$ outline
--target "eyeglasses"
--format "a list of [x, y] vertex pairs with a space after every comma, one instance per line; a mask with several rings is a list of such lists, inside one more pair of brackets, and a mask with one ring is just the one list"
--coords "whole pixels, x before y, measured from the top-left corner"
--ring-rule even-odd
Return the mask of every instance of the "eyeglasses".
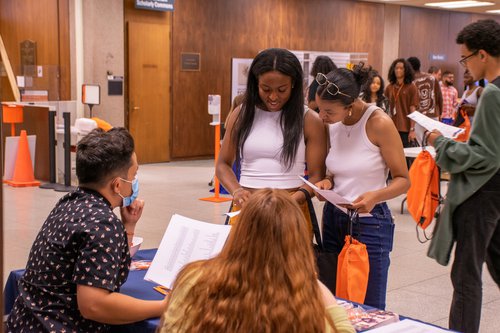
[[469, 58], [470, 58], [478, 54], [479, 50], [476, 50], [476, 51], [469, 55], [459, 60], [459, 63], [465, 68], [466, 68], [466, 64]]
[[351, 96], [341, 92], [336, 84], [328, 80], [326, 76], [322, 73], [318, 73], [315, 79], [317, 83], [321, 86], [327, 85], [326, 88], [327, 91], [330, 95], [335, 96], [338, 94], [351, 98], [354, 98]]

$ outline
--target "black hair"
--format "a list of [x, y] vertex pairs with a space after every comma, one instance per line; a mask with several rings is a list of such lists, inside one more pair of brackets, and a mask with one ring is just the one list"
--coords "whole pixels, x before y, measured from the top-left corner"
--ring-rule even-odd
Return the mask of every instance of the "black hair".
[[[352, 104], [360, 94], [361, 88], [365, 83], [370, 75], [371, 67], [364, 67], [364, 63], [362, 61], [351, 70], [345, 68], [338, 68], [326, 74], [328, 82], [325, 84], [318, 87], [317, 94], [322, 100], [339, 101], [345, 106]], [[327, 90], [329, 83], [334, 83], [342, 94], [331, 95]]]
[[443, 77], [447, 75], [453, 74], [451, 71], [447, 70], [443, 72], [442, 75]]
[[390, 67], [388, 75], [389, 82], [394, 85], [397, 81], [397, 79], [395, 73], [395, 68], [398, 63], [403, 63], [404, 69], [404, 84], [408, 84], [414, 81], [414, 72], [409, 62], [407, 61], [403, 58], [399, 58], [395, 60], [394, 60]]
[[337, 67], [331, 58], [327, 56], [317, 56], [315, 60], [310, 73], [314, 79], [318, 73], [322, 73], [326, 74], [335, 69], [337, 69]]
[[436, 66], [430, 66], [428, 70], [429, 75], [430, 74], [433, 74], [439, 72], [440, 68]]
[[377, 71], [373, 70], [372, 70], [367, 80], [363, 86], [362, 87], [362, 100], [368, 103], [371, 103], [371, 89], [370, 87], [374, 79], [374, 78], [378, 77], [381, 83], [380, 88], [377, 92], [377, 98], [376, 105], [379, 107], [384, 107], [384, 100], [385, 102], [386, 98], [384, 95], [385, 85], [384, 81], [382, 77]]
[[125, 174], [132, 164], [132, 155], [134, 151], [134, 141], [131, 135], [125, 128], [119, 127], [115, 127], [106, 132], [101, 129], [94, 129], [79, 141], [77, 145], [76, 158], [76, 174], [80, 184], [95, 184], [102, 185], [110, 178]]
[[410, 64], [415, 72], [416, 72], [420, 71], [421, 65], [421, 64], [420, 60], [416, 57], [412, 56], [414, 57], [409, 57], [407, 60]]
[[236, 144], [237, 150], [236, 159], [240, 161], [244, 144], [251, 131], [255, 115], [255, 107], [264, 104], [259, 95], [259, 77], [268, 72], [277, 71], [291, 78], [292, 82], [292, 87], [289, 100], [284, 104], [280, 118], [280, 122], [284, 139], [280, 158], [282, 163], [289, 169], [293, 166], [298, 148], [303, 135], [304, 121], [304, 113], [303, 74], [301, 64], [295, 55], [286, 49], [270, 48], [259, 53], [254, 59], [249, 70], [245, 100], [236, 120], [234, 129], [232, 133], [232, 138]]
[[500, 24], [492, 19], [488, 19], [486, 20], [480, 20], [470, 24], [463, 28], [457, 36], [456, 41], [457, 44], [465, 44], [468, 50], [474, 51], [483, 50], [494, 57], [500, 56]]

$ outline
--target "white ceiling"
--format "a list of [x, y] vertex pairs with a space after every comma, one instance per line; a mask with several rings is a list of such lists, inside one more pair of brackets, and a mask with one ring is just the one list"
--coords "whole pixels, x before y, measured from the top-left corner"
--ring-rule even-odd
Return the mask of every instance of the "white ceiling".
[[[402, 5], [408, 6], [421, 7], [433, 9], [441, 9], [436, 7], [431, 7], [425, 6], [425, 3], [439, 2], [443, 2], [458, 1], [456, 0], [360, 0], [362, 1], [373, 2]], [[447, 10], [458, 11], [472, 13], [493, 14], [485, 12], [488, 10], [500, 10], [500, 0], [477, 0], [479, 1], [483, 1], [495, 3], [495, 5], [488, 6], [467, 8], [459, 9], [444, 9]], [[500, 15], [496, 14], [496, 15], [500, 16]]]

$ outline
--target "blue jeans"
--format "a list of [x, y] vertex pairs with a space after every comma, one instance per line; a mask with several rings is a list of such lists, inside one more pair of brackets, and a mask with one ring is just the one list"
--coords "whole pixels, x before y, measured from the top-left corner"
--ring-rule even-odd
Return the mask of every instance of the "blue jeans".
[[[388, 274], [390, 262], [389, 254], [392, 250], [394, 233], [394, 225], [391, 213], [386, 203], [382, 203], [376, 205], [371, 212], [372, 217], [363, 217], [359, 218], [359, 222], [353, 225], [353, 236], [359, 241], [365, 244], [367, 247], [370, 265], [370, 270], [367, 291], [364, 304], [372, 306], [381, 309], [385, 309], [386, 294]], [[349, 216], [328, 202], [324, 205], [323, 218], [323, 244], [326, 251], [340, 253], [344, 245], [345, 236], [348, 234], [348, 217]]]

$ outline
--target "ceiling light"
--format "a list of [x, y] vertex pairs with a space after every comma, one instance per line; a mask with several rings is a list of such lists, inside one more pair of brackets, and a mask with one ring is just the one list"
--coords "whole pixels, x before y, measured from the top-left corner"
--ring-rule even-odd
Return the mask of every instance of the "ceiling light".
[[449, 9], [464, 8], [474, 7], [489, 6], [494, 5], [494, 3], [490, 2], [479, 1], [471, 0], [468, 0], [464, 1], [456, 1], [444, 2], [426, 3], [425, 6], [433, 7], [437, 7]]
[[496, 9], [498, 10], [491, 10], [485, 12], [496, 14], [500, 14], [500, 9]]

